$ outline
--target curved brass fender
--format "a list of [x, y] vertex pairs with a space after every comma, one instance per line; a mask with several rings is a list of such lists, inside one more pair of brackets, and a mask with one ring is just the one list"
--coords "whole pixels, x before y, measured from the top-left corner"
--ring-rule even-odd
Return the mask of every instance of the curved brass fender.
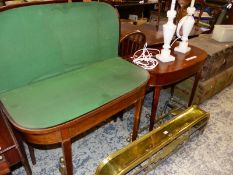
[[153, 164], [162, 159], [168, 155], [178, 146], [188, 139], [191, 134], [195, 131], [202, 128], [206, 125], [209, 118], [209, 114], [201, 109], [195, 105], [183, 111], [182, 112], [152, 131], [146, 134], [137, 140], [131, 143], [125, 147], [113, 153], [103, 160], [98, 167], [95, 174], [98, 175], [124, 175], [137, 166], [154, 155], [155, 156]]

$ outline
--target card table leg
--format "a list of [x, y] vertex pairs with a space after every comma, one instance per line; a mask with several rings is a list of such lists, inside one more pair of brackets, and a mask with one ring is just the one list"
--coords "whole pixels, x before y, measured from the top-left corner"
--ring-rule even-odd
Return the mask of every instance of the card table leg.
[[35, 156], [34, 149], [30, 144], [31, 143], [27, 143], [30, 157], [31, 157], [32, 164], [35, 165], [36, 164], [36, 160]]
[[32, 175], [32, 172], [27, 158], [26, 157], [26, 151], [25, 153], [24, 149], [25, 148], [21, 149], [23, 155], [21, 155], [22, 163], [25, 168], [26, 174], [28, 175]]
[[63, 152], [65, 167], [65, 175], [72, 175], [73, 173], [72, 155], [71, 140], [69, 130], [67, 127], [66, 129], [62, 130], [61, 129], [62, 143], [61, 143]]
[[135, 109], [134, 120], [134, 124], [132, 136], [132, 141], [136, 140], [138, 134], [140, 119], [141, 111], [142, 107], [143, 99], [138, 100], [135, 104]]
[[160, 93], [161, 87], [157, 86], [159, 87], [156, 86], [154, 89], [154, 95], [153, 93], [154, 97], [153, 95], [152, 109], [151, 111], [150, 122], [149, 131], [152, 131], [155, 123], [156, 117], [156, 113], [158, 105]]
[[65, 140], [62, 143], [62, 147], [64, 159], [65, 167], [66, 168], [65, 171], [65, 175], [72, 175], [73, 173], [72, 157], [71, 144], [71, 140], [69, 139]]

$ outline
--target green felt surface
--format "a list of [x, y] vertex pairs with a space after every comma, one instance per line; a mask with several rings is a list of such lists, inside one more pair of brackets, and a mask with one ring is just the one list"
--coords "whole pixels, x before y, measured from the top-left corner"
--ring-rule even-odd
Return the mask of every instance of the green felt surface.
[[67, 3], [29, 6], [17, 8], [1, 12], [0, 15], [1, 26], [0, 39], [0, 93], [35, 82], [39, 80], [54, 76], [72, 70], [80, 68], [91, 63], [115, 57], [117, 56], [119, 33], [119, 26], [118, 17], [114, 8], [107, 4], [103, 3], [92, 2], [90, 3]]
[[92, 64], [83, 68], [66, 73], [62, 75], [50, 78], [33, 84], [0, 94], [0, 98], [7, 110], [9, 112], [16, 124], [25, 128], [29, 128], [34, 129], [51, 127], [66, 122], [95, 109], [132, 90], [139, 86], [146, 81], [148, 77], [148, 72], [119, 58], [112, 58]]

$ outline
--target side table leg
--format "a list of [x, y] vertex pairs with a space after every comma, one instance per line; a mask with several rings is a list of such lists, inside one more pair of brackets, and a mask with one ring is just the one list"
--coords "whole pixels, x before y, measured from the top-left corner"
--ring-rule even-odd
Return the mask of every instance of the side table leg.
[[192, 89], [190, 97], [188, 104], [188, 107], [192, 105], [193, 100], [196, 90], [200, 77], [201, 73], [199, 72], [197, 72], [195, 76], [195, 78]]
[[161, 88], [159, 87], [155, 87], [154, 90], [154, 94], [153, 98], [152, 107], [150, 119], [150, 124], [149, 131], [152, 131], [155, 123], [156, 117], [156, 113], [159, 100], [160, 92]]
[[174, 95], [174, 92], [175, 84], [172, 84], [171, 87], [171, 92], [170, 90], [171, 99]]
[[140, 118], [142, 106], [143, 99], [138, 100], [135, 104], [135, 110], [134, 119], [134, 123], [132, 137], [132, 141], [136, 140], [138, 133], [140, 121]]

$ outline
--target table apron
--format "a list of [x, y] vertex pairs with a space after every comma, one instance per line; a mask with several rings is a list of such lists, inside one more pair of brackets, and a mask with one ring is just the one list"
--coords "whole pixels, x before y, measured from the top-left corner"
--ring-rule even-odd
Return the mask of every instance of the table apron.
[[27, 142], [34, 144], [44, 145], [60, 143], [64, 140], [62, 133], [66, 132], [66, 138], [72, 138], [92, 128], [101, 123], [115, 114], [121, 111], [127, 107], [134, 104], [138, 101], [144, 99], [144, 95], [146, 88], [146, 83], [141, 86], [128, 93], [128, 94], [121, 97], [97, 109], [86, 114], [66, 123], [49, 128], [33, 130], [34, 129], [24, 131], [23, 129], [19, 128], [13, 124]]
[[150, 78], [148, 84], [148, 85], [152, 87], [157, 86], [165, 86], [177, 83], [190, 77], [198, 73], [201, 68], [203, 64], [201, 63], [200, 63], [196, 65], [191, 67], [191, 68], [189, 67], [185, 69], [178, 71], [169, 73], [161, 74], [153, 74], [153, 72], [150, 72]]

